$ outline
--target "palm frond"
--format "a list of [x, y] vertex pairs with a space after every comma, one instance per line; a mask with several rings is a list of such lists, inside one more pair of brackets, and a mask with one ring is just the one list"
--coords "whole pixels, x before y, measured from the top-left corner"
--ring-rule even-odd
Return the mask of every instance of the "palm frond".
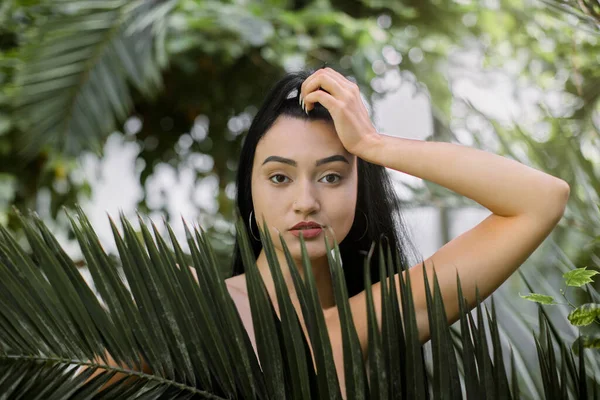
[[[38, 217], [20, 218], [35, 257], [28, 255], [2, 227], [0, 231], [0, 268], [5, 288], [0, 297], [5, 309], [3, 319], [9, 323], [0, 325], [2, 374], [5, 384], [11, 383], [14, 390], [27, 398], [35, 398], [41, 386], [45, 388], [45, 398], [63, 398], [67, 392], [78, 398], [75, 393], [94, 391], [118, 371], [129, 377], [137, 377], [141, 380], [131, 387], [131, 380], [123, 379], [116, 383], [112, 390], [142, 393], [152, 391], [187, 390], [189, 394], [202, 392], [184, 380], [176, 381], [177, 377], [164, 371], [164, 364], [173, 364], [172, 360], [164, 360], [169, 353], [155, 355], [156, 361], [147, 355], [161, 346], [154, 338], [164, 327], [165, 323], [146, 316], [144, 307], [153, 308], [153, 303], [142, 301], [149, 297], [147, 279], [136, 280], [140, 285], [133, 292], [135, 297], [127, 296], [119, 301], [121, 308], [129, 306], [133, 317], [127, 322], [119, 321], [119, 311], [111, 308], [111, 302], [105, 307], [83, 279], [76, 266], [66, 255]], [[84, 225], [77, 233], [83, 248], [89, 251], [96, 238], [85, 226], [88, 222], [84, 218]], [[83, 374], [76, 375], [77, 367], [90, 366], [92, 371], [100, 366], [111, 374], [104, 374], [86, 382]], [[139, 372], [139, 355], [163, 373], [155, 375], [147, 375]], [[125, 261], [134, 264], [144, 272], [145, 278], [152, 273], [143, 256], [133, 263], [130, 248]], [[96, 242], [95, 263], [104, 262], [107, 267], [102, 272], [108, 274], [114, 269]], [[119, 293], [121, 282], [113, 284], [104, 276], [101, 280], [107, 292]], [[111, 354], [123, 367], [108, 366], [107, 353]], [[20, 378], [36, 376], [33, 385]], [[37, 368], [42, 364], [49, 369], [38, 373]], [[119, 246], [124, 247], [126, 242], [119, 240]], [[136, 268], [129, 264], [125, 270]], [[146, 340], [155, 340], [147, 345]]]
[[545, 4], [554, 11], [562, 15], [570, 15], [580, 22], [582, 26], [587, 28], [585, 31], [596, 34], [600, 33], [600, 7], [592, 0], [588, 2], [588, 0], [580, 0], [576, 1], [566, 0], [541, 0], [541, 2]]
[[56, 146], [73, 154], [77, 154], [83, 150], [100, 150], [103, 139], [116, 129], [116, 123], [124, 121], [132, 108], [131, 83], [144, 97], [151, 98], [158, 93], [162, 86], [161, 69], [166, 66], [166, 57], [163, 48], [167, 20], [166, 16], [175, 4], [174, 0], [130, 1], [124, 0], [83, 2], [74, 0], [60, 0], [53, 6], [57, 14], [41, 25], [36, 36], [23, 46], [20, 58], [23, 63], [15, 75], [16, 92], [13, 101], [17, 120], [23, 133], [20, 139], [20, 148], [24, 155], [34, 154], [45, 144]]
[[487, 320], [490, 327], [490, 333], [492, 338], [494, 371], [494, 380], [496, 385], [496, 389], [501, 398], [511, 398], [508, 379], [504, 363], [500, 338], [499, 331], [497, 324], [497, 318], [494, 299], [492, 296], [492, 311], [491, 316], [486, 307]]
[[455, 351], [451, 339], [450, 329], [444, 307], [443, 303], [443, 299], [434, 266], [434, 279], [433, 286], [434, 294], [432, 297], [426, 271], [423, 265], [423, 274], [425, 282], [425, 293], [426, 295], [434, 363], [434, 378], [433, 385], [435, 392], [441, 392], [445, 391], [450, 398], [462, 398], [460, 382], [458, 375], [457, 362]]
[[355, 399], [370, 399], [368, 391], [368, 381], [365, 366], [359, 340], [350, 307], [348, 294], [345, 283], [346, 282], [341, 264], [341, 256], [338, 244], [334, 242], [334, 247], [333, 254], [327, 239], [325, 239], [327, 255], [331, 272], [336, 306], [340, 319], [340, 324], [342, 328], [343, 355], [344, 361], [344, 373], [346, 384], [346, 396]]
[[477, 375], [477, 368], [474, 349], [473, 340], [470, 335], [469, 322], [467, 316], [468, 310], [466, 300], [463, 295], [462, 288], [460, 282], [460, 278], [457, 274], [457, 283], [460, 314], [460, 318], [461, 346], [459, 354], [461, 360], [464, 367], [464, 375], [472, 378], [470, 379], [465, 379], [465, 389], [468, 396], [472, 398], [481, 398], [480, 389], [481, 384]]
[[[70, 220], [98, 293], [94, 293], [46, 226], [35, 215], [19, 217], [32, 252], [25, 251], [4, 228], [0, 228], [0, 394], [18, 394], [25, 398], [160, 398], [329, 399], [342, 397], [332, 347], [303, 237], [299, 238], [303, 257], [302, 276], [283, 237], [279, 236], [309, 335], [303, 333], [266, 223], [260, 233], [275, 287], [280, 315], [279, 319], [257, 267], [243, 221], [237, 221], [257, 348], [256, 354], [234, 303], [219, 272], [215, 256], [203, 230], [184, 226], [192, 261], [190, 265], [170, 226], [166, 225], [170, 243], [163, 239], [153, 223], [148, 225], [139, 217], [139, 234], [124, 216], [120, 216], [121, 230], [110, 220], [121, 264], [117, 266], [103, 250], [96, 234], [81, 209]], [[346, 399], [382, 398], [463, 398], [462, 381], [468, 397], [518, 398], [520, 393], [513, 354], [509, 381], [503, 358], [495, 306], [485, 310], [490, 339], [487, 334], [482, 304], [477, 293], [476, 324], [469, 311], [457, 276], [460, 312], [460, 333], [450, 331], [436, 274], [431, 289], [426, 274], [424, 283], [431, 336], [431, 372], [427, 372], [425, 352], [420, 342], [410, 273], [404, 273], [388, 247], [378, 246], [381, 298], [375, 300], [369, 267], [375, 242], [365, 261], [368, 342], [368, 363], [362, 362], [363, 354], [350, 307], [338, 243], [325, 242], [342, 335], [345, 385]], [[589, 393], [584, 358], [580, 354], [578, 371], [569, 347], [560, 342], [561, 358], [554, 357], [552, 332], [540, 311], [541, 336], [536, 341], [547, 394]], [[379, 328], [374, 304], [381, 299], [381, 323]], [[189, 267], [197, 271], [196, 281]]]
[[[276, 284], [276, 292], [281, 318], [282, 326], [281, 328], [285, 350], [281, 352], [286, 355], [285, 360], [287, 366], [285, 375], [288, 392], [286, 398], [298, 399], [315, 397], [315, 392], [316, 375], [311, 363], [312, 359], [309, 348], [300, 326], [300, 322], [290, 298], [289, 292], [285, 283], [268, 229], [265, 224], [262, 231], [259, 230], [263, 241], [271, 273]], [[292, 259], [288, 257], [288, 265], [295, 265]], [[302, 281], [295, 279], [298, 286], [303, 287]], [[243, 239], [250, 250], [247, 236]], [[245, 232], [243, 224], [239, 227]], [[289, 251], [285, 256], [290, 257]], [[297, 271], [293, 274], [297, 277]]]
[[317, 375], [319, 398], [324, 399], [336, 399], [341, 398], [340, 388], [337, 373], [333, 359], [333, 352], [326, 327], [324, 314], [319, 299], [315, 280], [303, 237], [301, 234], [300, 241], [302, 256], [302, 265], [305, 284], [302, 283], [302, 277], [295, 267], [295, 263], [290, 264], [291, 258], [291, 254], [287, 245], [282, 241], [283, 246], [292, 274], [293, 281], [300, 301], [303, 317], [306, 323], [316, 363], [316, 370], [321, 372]]
[[[374, 243], [364, 261], [364, 269], [363, 273], [366, 290], [366, 295], [368, 327], [368, 339], [369, 343], [368, 354], [368, 363], [370, 374], [369, 380], [370, 384], [370, 393], [375, 398], [389, 398], [388, 391], [388, 384], [387, 369], [384, 363], [384, 355], [382, 345], [382, 340], [377, 321], [375, 311], [373, 294], [371, 289], [371, 278], [368, 266], [369, 266], [374, 250]], [[381, 299], [383, 304], [385, 296], [382, 287], [382, 295]]]
[[404, 338], [399, 337], [398, 325], [399, 313], [397, 300], [392, 292], [393, 278], [395, 276], [394, 265], [389, 262], [385, 263], [383, 249], [380, 243], [379, 250], [379, 269], [381, 293], [381, 337], [383, 352], [383, 359], [385, 367], [387, 371], [386, 377], [387, 383], [387, 398], [393, 398], [401, 396], [403, 391], [403, 373], [399, 355], [402, 350], [403, 345], [400, 341]]
[[[415, 304], [412, 293], [412, 286], [410, 274], [406, 274], [406, 281], [403, 274], [399, 274], [399, 278], [402, 307], [403, 322], [406, 341], [406, 363], [411, 368], [406, 368], [407, 398], [424, 398], [428, 397], [429, 382], [426, 370], [424, 351], [420, 342], [416, 316]], [[422, 262], [422, 267], [425, 268], [425, 264]]]
[[249, 242], [247, 237], [244, 237], [242, 246], [243, 252], [242, 257], [247, 268], [246, 273], [248, 292], [257, 344], [257, 348], [264, 374], [266, 383], [267, 393], [269, 398], [286, 398], [284, 375], [284, 370], [282, 356], [280, 350], [281, 343], [278, 335], [272, 308], [268, 294], [261, 279], [260, 274], [256, 266]]
[[[589, 398], [589, 388], [596, 390], [597, 382], [593, 376], [588, 376], [584, 346], [579, 346], [577, 353], [578, 359], [578, 370], [575, 366], [573, 354], [562, 341], [553, 337], [549, 328], [549, 320], [546, 314], [542, 312], [542, 308], [539, 304], [538, 311], [540, 332], [538, 336], [534, 336], [544, 387], [546, 398], [572, 398], [585, 399]], [[555, 340], [560, 350], [560, 359], [555, 355]], [[588, 385], [591, 381], [592, 386]]]

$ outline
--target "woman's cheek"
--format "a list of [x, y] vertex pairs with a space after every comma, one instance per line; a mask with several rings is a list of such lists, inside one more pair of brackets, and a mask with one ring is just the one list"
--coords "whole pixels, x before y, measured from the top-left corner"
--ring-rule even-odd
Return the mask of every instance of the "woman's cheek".
[[253, 198], [256, 205], [260, 204], [264, 206], [269, 206], [273, 201], [275, 196], [277, 195], [276, 188], [263, 180], [259, 180], [253, 187]]
[[332, 227], [335, 233], [335, 240], [339, 243], [346, 237], [352, 227], [353, 219], [352, 207], [339, 207], [339, 204], [337, 204], [337, 212], [332, 217]]

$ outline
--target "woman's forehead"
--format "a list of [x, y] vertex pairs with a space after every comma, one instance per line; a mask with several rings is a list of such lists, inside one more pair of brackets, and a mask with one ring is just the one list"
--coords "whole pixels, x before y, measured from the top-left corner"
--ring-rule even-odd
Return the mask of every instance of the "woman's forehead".
[[284, 118], [280, 117], [265, 134], [257, 144], [256, 155], [267, 156], [271, 155], [314, 154], [314, 158], [318, 158], [323, 154], [343, 154], [349, 157], [350, 155], [345, 149], [338, 137], [333, 124], [325, 121], [311, 121], [288, 117]]

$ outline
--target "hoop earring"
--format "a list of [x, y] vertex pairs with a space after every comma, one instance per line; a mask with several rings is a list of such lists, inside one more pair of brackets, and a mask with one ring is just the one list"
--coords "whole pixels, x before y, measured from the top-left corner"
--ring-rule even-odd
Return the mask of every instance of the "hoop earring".
[[260, 238], [256, 238], [256, 237], [253, 232], [251, 228], [251, 220], [253, 211], [252, 210], [249, 216], [249, 228], [251, 235], [255, 240], [260, 242]]
[[361, 210], [358, 210], [362, 212], [364, 216], [366, 221], [366, 225], [365, 230], [363, 234], [359, 239], [355, 240], [355, 242], [357, 242], [361, 240], [366, 234], [368, 230], [368, 218], [366, 214]]

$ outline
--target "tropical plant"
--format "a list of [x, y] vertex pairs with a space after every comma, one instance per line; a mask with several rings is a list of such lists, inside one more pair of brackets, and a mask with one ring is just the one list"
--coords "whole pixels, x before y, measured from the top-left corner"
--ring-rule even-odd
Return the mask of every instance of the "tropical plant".
[[[282, 275], [266, 225], [260, 233], [274, 280], [281, 318], [277, 316], [255, 264], [242, 220], [236, 221], [247, 275], [247, 284], [260, 364], [219, 271], [214, 253], [201, 228], [185, 229], [196, 279], [191, 273], [186, 256], [168, 224], [169, 245], [152, 223], [150, 229], [140, 216], [141, 239], [129, 221], [121, 214], [122, 234], [111, 218], [111, 225], [119, 253], [119, 266], [105, 253], [83, 211], [69, 218], [91, 274], [97, 294], [89, 286], [43, 222], [36, 215], [18, 216], [31, 250], [16, 242], [6, 228], [0, 228], [0, 391], [4, 398], [50, 399], [177, 398], [337, 399], [342, 398], [328, 334], [303, 238], [301, 244], [305, 276], [301, 276], [284, 241], [280, 235], [309, 335], [305, 338]], [[514, 361], [506, 372], [493, 300], [491, 312], [477, 301], [476, 319], [470, 314], [457, 276], [458, 297], [461, 309], [459, 335], [449, 328], [436, 276], [431, 288], [424, 273], [432, 352], [426, 357], [418, 335], [410, 278], [393, 260], [391, 250], [379, 243], [381, 288], [382, 324], [378, 330], [368, 268], [375, 242], [365, 262], [369, 335], [368, 360], [365, 364], [351, 314], [337, 243], [326, 243], [343, 342], [345, 389], [347, 399], [456, 398], [521, 398]], [[536, 338], [543, 375], [558, 391], [547, 391], [547, 398], [556, 398], [556, 392], [584, 399], [597, 382], [585, 374], [585, 358], [581, 356], [576, 369], [573, 354], [559, 341], [562, 363], [558, 362], [548, 331], [542, 328], [540, 339]], [[97, 391], [118, 372], [123, 377], [106, 389]], [[152, 373], [141, 373], [142, 360], [151, 367]], [[109, 353], [120, 367], [106, 361]], [[315, 354], [314, 368], [308, 340]], [[399, 288], [391, 277], [398, 273]], [[545, 328], [545, 319], [540, 315], [540, 327]], [[89, 367], [78, 374], [80, 366]], [[106, 370], [92, 377], [98, 369]]]
[[[569, 305], [573, 310], [568, 317], [569, 321], [575, 326], [586, 326], [594, 322], [600, 323], [600, 321], [594, 321], [600, 314], [600, 304], [592, 303], [586, 303], [585, 305], [577, 307], [572, 304], [567, 297], [567, 289], [570, 287], [581, 287], [589, 283], [593, 283], [592, 277], [600, 273], [598, 271], [588, 270], [586, 266], [568, 272], [562, 275], [565, 280], [565, 288], [559, 291], [568, 303], [557, 303], [552, 296], [534, 293], [525, 296], [521, 295], [521, 297], [541, 304], [550, 305]], [[594, 290], [587, 287], [588, 293], [593, 298], [590, 290]]]
[[[598, 165], [593, 165], [596, 131], [598, 89], [596, 24], [588, 17], [598, 13], [593, 1], [547, 0], [543, 3], [519, 0], [435, 2], [394, 1], [370, 2], [312, 1], [227, 2], [211, 0], [143, 1], [5, 0], [0, 7], [0, 222], [7, 222], [10, 230], [18, 229], [10, 206], [37, 210], [47, 222], [54, 219], [67, 232], [61, 209], [82, 201], [93, 192], [78, 163], [79, 150], [100, 150], [111, 131], [122, 131], [122, 140], [140, 148], [136, 167], [143, 195], [136, 207], [144, 213], [161, 212], [169, 218], [165, 203], [147, 198], [147, 180], [160, 166], [188, 170], [194, 177], [192, 186], [198, 189], [203, 182], [216, 182], [214, 193], [218, 209], [205, 210], [190, 190], [189, 205], [198, 208], [209, 233], [220, 238], [213, 242], [218, 255], [231, 253], [233, 202], [230, 195], [243, 134], [271, 79], [290, 69], [321, 66], [324, 62], [356, 79], [366, 97], [375, 101], [403, 85], [426, 88], [431, 100], [434, 140], [458, 140], [454, 130], [462, 130], [461, 117], [450, 111], [463, 104], [452, 88], [456, 83], [439, 71], [460, 70], [459, 76], [474, 76], [460, 56], [454, 61], [451, 53], [457, 48], [470, 51], [482, 49], [486, 66], [505, 69], [519, 65], [513, 80], [544, 89], [565, 89], [566, 101], [559, 102], [567, 112], [544, 114], [533, 123], [513, 129], [491, 120], [502, 147], [493, 150], [549, 172], [575, 186], [575, 178], [586, 190], [573, 191], [571, 205], [561, 224], [599, 235], [589, 205], [598, 202]], [[426, 182], [422, 189], [404, 185], [414, 196], [411, 206], [442, 204], [448, 208], [473, 204], [440, 187]], [[465, 125], [477, 144], [492, 133], [479, 131], [467, 122], [480, 115], [475, 111], [464, 113]], [[580, 252], [581, 246], [564, 239], [565, 231], [559, 227], [555, 235], [569, 254], [567, 244]], [[585, 265], [597, 247], [586, 248], [577, 264]], [[386, 73], [398, 71], [401, 79], [386, 87]], [[32, 158], [22, 158], [19, 149], [27, 148], [31, 154], [42, 147]], [[66, 154], [50, 144], [62, 144], [74, 153]], [[519, 85], [516, 95], [532, 88]], [[571, 18], [587, 14], [578, 24]], [[214, 229], [217, 221], [225, 229]]]

